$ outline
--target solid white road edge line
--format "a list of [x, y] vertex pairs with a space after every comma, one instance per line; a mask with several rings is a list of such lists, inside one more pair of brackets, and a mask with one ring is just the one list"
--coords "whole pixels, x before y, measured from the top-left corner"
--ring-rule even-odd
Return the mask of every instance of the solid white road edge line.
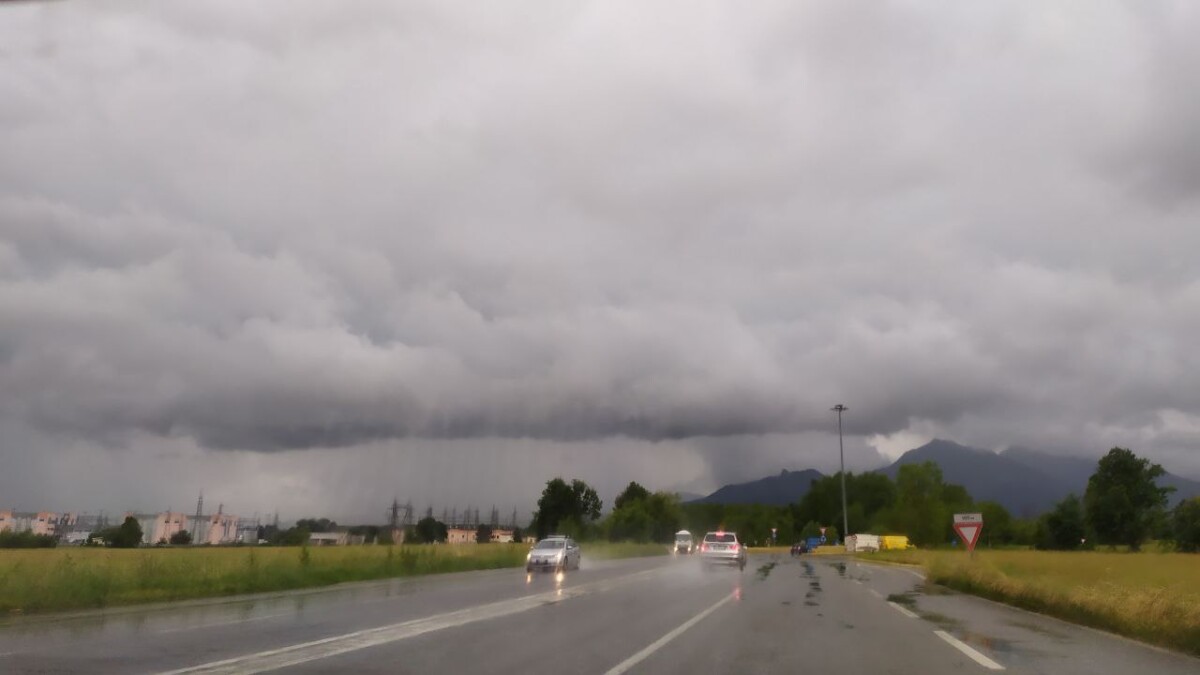
[[904, 607], [894, 602], [890, 602], [886, 603], [898, 611], [905, 616], [912, 619], [918, 618], [918, 615]]
[[494, 619], [530, 610], [543, 605], [610, 589], [635, 579], [647, 577], [662, 570], [654, 569], [574, 587], [481, 605], [390, 625], [357, 631], [341, 635], [165, 672], [159, 675], [181, 675], [197, 673], [229, 675], [246, 675], [279, 669], [370, 647], [406, 639], [427, 633], [485, 620]]
[[868, 589], [869, 593], [873, 595], [875, 597], [881, 599], [884, 597], [881, 593], [874, 589]]
[[934, 633], [939, 637], [982, 666], [991, 670], [1005, 670], [1004, 666], [989, 658], [956, 638], [941, 630], [935, 630]]
[[657, 640], [606, 672], [605, 675], [619, 675], [626, 672], [668, 643], [698, 623], [735, 597], [736, 591], [726, 596], [711, 606], [661, 637]]
[[882, 570], [891, 570], [904, 572], [922, 580], [926, 580], [926, 576], [922, 573], [904, 566], [865, 562], [859, 561], [860, 564]]

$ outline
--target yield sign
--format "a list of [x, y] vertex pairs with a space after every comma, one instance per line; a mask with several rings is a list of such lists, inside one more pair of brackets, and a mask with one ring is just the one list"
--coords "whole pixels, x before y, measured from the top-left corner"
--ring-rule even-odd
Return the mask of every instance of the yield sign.
[[968, 552], [972, 551], [977, 543], [983, 528], [983, 523], [982, 514], [974, 513], [968, 514], [954, 514], [954, 523], [953, 527], [958, 535], [963, 541], [967, 548]]

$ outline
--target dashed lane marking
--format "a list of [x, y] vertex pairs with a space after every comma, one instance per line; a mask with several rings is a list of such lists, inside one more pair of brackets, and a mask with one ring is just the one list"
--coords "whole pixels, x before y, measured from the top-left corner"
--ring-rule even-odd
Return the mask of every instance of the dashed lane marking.
[[942, 630], [934, 630], [935, 635], [947, 642], [980, 665], [991, 670], [1005, 670], [1004, 666], [984, 655], [973, 648]]
[[886, 603], [908, 618], [919, 618], [917, 614], [898, 604], [894, 602]]
[[292, 666], [414, 637], [431, 632], [516, 614], [542, 606], [573, 598], [614, 589], [628, 582], [662, 572], [661, 568], [568, 588], [491, 603], [370, 629], [362, 630], [317, 640], [165, 672], [160, 675], [181, 675], [197, 673], [232, 675], [248, 675]]
[[698, 623], [721, 607], [736, 597], [739, 593], [735, 592], [728, 595], [679, 626], [661, 637], [657, 640], [608, 671], [604, 675], [620, 675], [627, 672], [639, 663], [650, 656], [659, 649]]

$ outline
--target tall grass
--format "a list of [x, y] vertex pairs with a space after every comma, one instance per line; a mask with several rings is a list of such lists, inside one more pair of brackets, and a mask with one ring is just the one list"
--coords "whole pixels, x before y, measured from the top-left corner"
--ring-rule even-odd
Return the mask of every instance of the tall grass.
[[961, 552], [905, 551], [861, 555], [865, 558], [924, 565], [932, 582], [1013, 605], [1146, 641], [1200, 655], [1200, 557], [1185, 554], [1145, 553], [1006, 551], [977, 551], [974, 561]]
[[[476, 570], [519, 567], [524, 564], [529, 546], [521, 544], [403, 546], [190, 548], [140, 549], [65, 548], [36, 550], [0, 550], [0, 612], [9, 613], [109, 607], [117, 605], [286, 590], [393, 577]], [[665, 545], [609, 544], [584, 544], [586, 558], [615, 558], [666, 553]]]

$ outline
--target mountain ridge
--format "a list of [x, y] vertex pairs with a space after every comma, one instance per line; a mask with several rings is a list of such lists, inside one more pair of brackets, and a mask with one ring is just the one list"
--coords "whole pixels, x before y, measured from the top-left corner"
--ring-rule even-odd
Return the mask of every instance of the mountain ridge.
[[[942, 439], [935, 439], [921, 446], [907, 451], [892, 463], [874, 470], [895, 479], [901, 465], [933, 460], [941, 468], [945, 482], [962, 485], [976, 501], [996, 501], [1017, 517], [1033, 517], [1048, 511], [1070, 492], [1082, 496], [1100, 458], [1054, 455], [1024, 447], [1012, 447], [1000, 452], [977, 448]], [[825, 476], [814, 468], [800, 471], [785, 471], [753, 481], [726, 485], [704, 497], [686, 502], [732, 504], [758, 503], [782, 506], [800, 500], [807, 492], [813, 479]], [[1183, 499], [1200, 496], [1200, 482], [1167, 472], [1159, 481], [1159, 485], [1174, 487], [1176, 491], [1169, 496], [1169, 508]]]

